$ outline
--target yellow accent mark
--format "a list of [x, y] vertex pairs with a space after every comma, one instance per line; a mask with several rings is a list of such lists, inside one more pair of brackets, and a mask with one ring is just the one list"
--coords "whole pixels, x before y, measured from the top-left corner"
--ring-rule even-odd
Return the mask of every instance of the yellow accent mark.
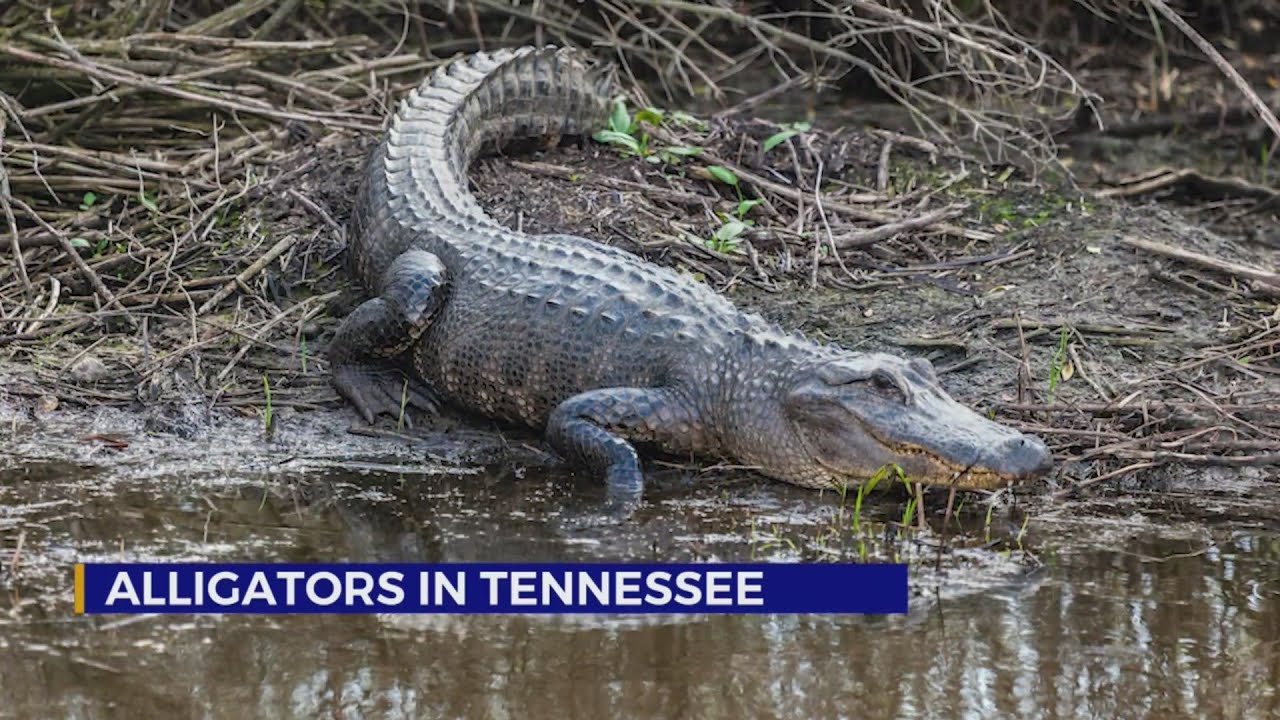
[[85, 569], [83, 563], [76, 563], [74, 567], [74, 614], [81, 615], [85, 613], [85, 595], [84, 591], [85, 581]]

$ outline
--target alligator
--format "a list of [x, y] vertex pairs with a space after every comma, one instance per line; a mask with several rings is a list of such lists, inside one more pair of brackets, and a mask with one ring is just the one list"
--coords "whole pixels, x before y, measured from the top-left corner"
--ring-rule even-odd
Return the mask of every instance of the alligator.
[[929, 360], [856, 352], [808, 340], [739, 309], [701, 282], [611, 246], [568, 234], [531, 235], [507, 228], [484, 213], [467, 186], [470, 162], [515, 140], [581, 136], [603, 127], [613, 99], [614, 71], [574, 48], [524, 48], [467, 55], [438, 69], [397, 106], [383, 142], [370, 154], [349, 225], [349, 260], [357, 280], [373, 295], [344, 319], [330, 345], [331, 382], [370, 424], [381, 412], [404, 418], [408, 406], [434, 411], [443, 403], [496, 420], [540, 429], [551, 446], [567, 460], [605, 480], [608, 502], [634, 508], [645, 484], [636, 445], [679, 455], [720, 457], [786, 482], [810, 488], [851, 487], [895, 462], [910, 480], [962, 489], [991, 489], [1044, 474], [1052, 461], [1043, 441], [989, 420], [946, 394]]

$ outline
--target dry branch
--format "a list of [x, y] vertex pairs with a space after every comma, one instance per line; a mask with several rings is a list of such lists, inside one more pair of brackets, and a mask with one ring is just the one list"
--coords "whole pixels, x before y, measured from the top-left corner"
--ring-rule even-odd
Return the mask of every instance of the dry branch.
[[1254, 198], [1260, 201], [1273, 201], [1280, 196], [1279, 190], [1235, 177], [1219, 177], [1207, 175], [1194, 168], [1175, 169], [1162, 167], [1133, 178], [1126, 178], [1116, 187], [1102, 189], [1094, 193], [1099, 197], [1129, 197], [1145, 194], [1180, 185], [1187, 185], [1204, 194]]
[[1261, 118], [1271, 130], [1277, 141], [1280, 142], [1280, 121], [1253, 89], [1246, 79], [1227, 61], [1217, 49], [1188, 23], [1163, 0], [1142, 0], [1152, 7], [1192, 41], [1205, 55], [1232, 83], [1247, 99]]
[[1118, 240], [1123, 244], [1153, 253], [1213, 270], [1254, 280], [1261, 284], [1260, 291], [1273, 296], [1280, 296], [1280, 273], [1260, 269], [1221, 259], [1161, 243], [1130, 236], [1123, 236]]

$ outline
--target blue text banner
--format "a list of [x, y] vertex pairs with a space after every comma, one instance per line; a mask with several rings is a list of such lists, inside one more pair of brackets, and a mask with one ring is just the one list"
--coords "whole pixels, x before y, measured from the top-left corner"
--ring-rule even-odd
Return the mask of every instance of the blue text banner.
[[91, 614], [126, 613], [432, 613], [437, 614], [694, 613], [746, 613], [896, 614], [908, 611], [907, 566], [899, 564], [533, 564], [517, 563], [396, 564], [80, 564], [75, 567], [76, 612]]

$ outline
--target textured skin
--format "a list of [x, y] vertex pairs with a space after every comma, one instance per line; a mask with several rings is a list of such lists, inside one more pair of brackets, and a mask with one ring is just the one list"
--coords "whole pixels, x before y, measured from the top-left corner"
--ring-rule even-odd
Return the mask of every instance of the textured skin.
[[638, 496], [643, 481], [633, 442], [651, 443], [668, 452], [722, 455], [791, 483], [813, 487], [863, 480], [886, 462], [898, 462], [918, 480], [982, 488], [1040, 473], [1048, 463], [1043, 444], [978, 416], [945, 395], [926, 361], [853, 353], [781, 332], [753, 314], [744, 313], [702, 284], [614, 248], [569, 235], [531, 236], [502, 227], [484, 213], [467, 190], [466, 169], [475, 156], [517, 138], [589, 133], [604, 125], [612, 89], [608, 73], [576, 50], [523, 48], [469, 56], [439, 70], [398, 107], [384, 142], [371, 156], [351, 223], [351, 262], [358, 279], [376, 295], [345, 321], [331, 347], [335, 385], [370, 421], [377, 412], [399, 413], [405, 405], [433, 406], [438, 399], [480, 414], [544, 430], [555, 449], [604, 477], [614, 497]]

